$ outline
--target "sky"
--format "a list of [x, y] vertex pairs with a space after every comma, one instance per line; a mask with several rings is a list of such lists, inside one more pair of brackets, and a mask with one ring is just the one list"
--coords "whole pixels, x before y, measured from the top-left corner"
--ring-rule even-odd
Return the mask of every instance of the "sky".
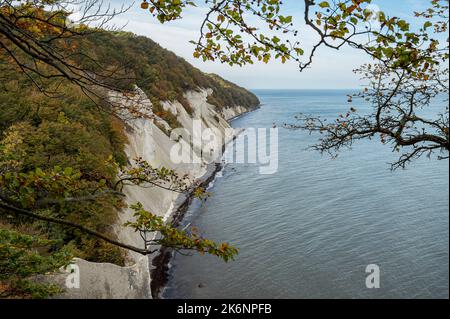
[[[165, 24], [161, 24], [147, 11], [140, 9], [140, 0], [136, 0], [129, 10], [112, 20], [116, 26], [139, 35], [146, 36], [185, 59], [194, 66], [207, 73], [215, 73], [230, 81], [249, 89], [351, 89], [360, 88], [363, 83], [359, 80], [359, 76], [353, 73], [354, 69], [362, 64], [371, 61], [360, 51], [349, 48], [345, 48], [339, 51], [323, 48], [319, 50], [310, 69], [300, 72], [296, 62], [288, 62], [284, 64], [272, 61], [268, 64], [260, 63], [243, 67], [235, 66], [231, 67], [217, 62], [204, 62], [199, 59], [195, 59], [192, 54], [194, 47], [189, 41], [197, 39], [199, 35], [199, 29], [205, 13], [205, 8], [190, 8], [184, 12], [183, 19]], [[397, 16], [411, 20], [414, 11], [420, 11], [428, 6], [430, 0], [373, 0], [373, 3], [390, 16]], [[285, 0], [283, 15], [293, 15], [295, 25], [300, 31], [300, 40], [304, 47], [308, 48], [317, 40], [316, 35], [303, 24], [303, 0]], [[124, 4], [130, 5], [131, 1], [121, 0], [111, 0], [111, 7], [119, 7]]]

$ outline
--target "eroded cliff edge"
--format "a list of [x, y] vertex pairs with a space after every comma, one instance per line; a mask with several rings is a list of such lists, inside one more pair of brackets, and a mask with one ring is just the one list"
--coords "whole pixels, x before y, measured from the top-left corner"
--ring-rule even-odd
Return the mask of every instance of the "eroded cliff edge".
[[[152, 260], [157, 254], [147, 257], [128, 251], [127, 258], [127, 267], [121, 267], [112, 264], [88, 262], [77, 258], [75, 263], [78, 267], [80, 278], [79, 288], [65, 288], [65, 292], [58, 297], [65, 298], [151, 298], [151, 270]], [[168, 122], [151, 111], [150, 117], [129, 118], [124, 116], [125, 129], [128, 140], [125, 151], [129, 160], [140, 157], [155, 167], [164, 167], [173, 169], [182, 175], [186, 174], [193, 180], [204, 179], [214, 172], [209, 164], [204, 161], [196, 164], [174, 164], [170, 157], [170, 151], [177, 141], [172, 140], [169, 136], [172, 129]], [[183, 94], [183, 102], [191, 106], [190, 114], [183, 105], [177, 100], [170, 102], [166, 101], [161, 103], [162, 108], [174, 115], [182, 128], [192, 133], [193, 120], [200, 122], [203, 128], [214, 128], [221, 138], [225, 136], [224, 144], [233, 138], [229, 133], [230, 126], [228, 120], [257, 108], [259, 105], [249, 106], [235, 106], [219, 107], [208, 102], [214, 90], [210, 88], [200, 88], [187, 91]], [[184, 201], [183, 197], [176, 193], [159, 188], [141, 188], [137, 186], [127, 186], [124, 190], [127, 206], [140, 202], [149, 210], [168, 219]], [[138, 247], [143, 247], [143, 242], [140, 236], [130, 228], [123, 227], [124, 222], [133, 220], [133, 212], [127, 208], [118, 213], [118, 220], [114, 228], [119, 240]], [[115, 103], [135, 103], [135, 106], [153, 110], [154, 105], [140, 87], [135, 87], [135, 100], [123, 97], [118, 93], [110, 93], [110, 99]], [[68, 273], [62, 273], [54, 276], [53, 280], [64, 286], [67, 279]], [[200, 149], [193, 149], [191, 144], [191, 150], [200, 156]], [[187, 135], [180, 137], [187, 140]]]

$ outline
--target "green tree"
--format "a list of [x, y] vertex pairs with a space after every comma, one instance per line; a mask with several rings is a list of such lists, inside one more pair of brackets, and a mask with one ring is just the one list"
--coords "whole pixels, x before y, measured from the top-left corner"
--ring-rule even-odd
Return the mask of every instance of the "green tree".
[[20, 296], [25, 298], [29, 297], [34, 298], [46, 298], [61, 291], [60, 287], [52, 284], [39, 283], [28, 279], [30, 276], [43, 275], [56, 269], [66, 266], [70, 263], [72, 256], [68, 248], [61, 250], [56, 253], [45, 255], [38, 252], [44, 250], [56, 242], [47, 239], [43, 239], [37, 236], [33, 236], [9, 229], [0, 228], [0, 298], [10, 298]]
[[[74, 40], [84, 37], [95, 32], [99, 29], [106, 28], [109, 21], [118, 14], [125, 11], [124, 6], [118, 10], [108, 8], [104, 9], [100, 1], [88, 1], [84, 3], [76, 0], [61, 0], [11, 1], [1, 0], [0, 5], [0, 56], [5, 59], [19, 71], [27, 76], [29, 80], [45, 94], [56, 96], [54, 81], [69, 81], [83, 90], [86, 94], [98, 96], [98, 89], [118, 89], [110, 85], [109, 79], [114, 78], [120, 79], [124, 74], [118, 66], [111, 66], [94, 69], [81, 68], [77, 61], [80, 57], [88, 58], [93, 64], [98, 63], [86, 53], [79, 51]], [[78, 8], [79, 19], [69, 18], [74, 8]], [[89, 25], [96, 26], [89, 29]]]

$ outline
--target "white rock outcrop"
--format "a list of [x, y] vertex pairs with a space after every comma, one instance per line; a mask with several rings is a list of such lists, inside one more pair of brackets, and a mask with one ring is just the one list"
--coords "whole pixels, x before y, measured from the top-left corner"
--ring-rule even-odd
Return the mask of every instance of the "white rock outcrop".
[[[110, 93], [110, 98], [114, 103], [125, 105], [130, 109], [144, 109], [146, 117], [136, 116], [131, 112], [120, 109], [119, 113], [126, 124], [126, 133], [128, 140], [125, 151], [131, 163], [134, 158], [140, 157], [155, 167], [166, 167], [174, 170], [183, 175], [187, 173], [192, 180], [203, 177], [208, 171], [206, 162], [191, 164], [174, 164], [170, 157], [170, 152], [176, 141], [170, 139], [156, 124], [169, 128], [168, 124], [160, 118], [155, 117], [151, 110], [151, 103], [142, 90], [136, 88], [135, 94], [130, 96], [124, 96], [118, 93]], [[75, 260], [80, 270], [80, 288], [67, 289], [61, 297], [70, 298], [151, 298], [150, 283], [150, 268], [152, 256], [144, 257], [136, 253], [130, 252], [128, 258], [129, 267], [121, 267], [110, 264], [101, 264], [88, 262], [80, 259]], [[226, 108], [218, 112], [215, 106], [207, 102], [207, 96], [213, 92], [209, 89], [186, 92], [184, 96], [194, 110], [192, 116], [188, 114], [184, 107], [178, 102], [162, 102], [164, 109], [172, 112], [187, 132], [192, 132], [194, 119], [201, 121], [203, 128], [215, 128], [223, 137], [230, 126], [227, 120], [249, 111], [247, 108], [241, 107]], [[154, 213], [167, 218], [176, 210], [176, 206], [180, 203], [179, 194], [156, 187], [148, 188], [143, 188], [136, 186], [126, 186], [124, 190], [127, 205], [142, 203], [146, 209]], [[128, 208], [118, 213], [118, 221], [114, 228], [119, 240], [138, 247], [144, 247], [141, 237], [131, 229], [123, 226], [125, 222], [133, 219], [133, 212]], [[62, 282], [67, 275], [63, 273], [55, 277], [57, 282]], [[189, 136], [182, 136], [186, 141]], [[201, 150], [194, 150], [198, 155]]]

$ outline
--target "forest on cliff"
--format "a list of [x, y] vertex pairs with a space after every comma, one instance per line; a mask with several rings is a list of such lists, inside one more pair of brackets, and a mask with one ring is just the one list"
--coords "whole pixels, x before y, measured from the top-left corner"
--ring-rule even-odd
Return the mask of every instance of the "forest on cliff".
[[[26, 70], [29, 65], [36, 65], [41, 73], [51, 72], [51, 67], [17, 50], [13, 59], [5, 47], [0, 48], [0, 178], [2, 213], [0, 217], [0, 297], [47, 297], [59, 291], [58, 287], [29, 280], [35, 275], [48, 273], [68, 264], [74, 256], [95, 262], [107, 262], [121, 265], [125, 263], [125, 250], [96, 236], [91, 236], [81, 229], [24, 215], [16, 215], [9, 207], [33, 212], [39, 216], [76, 224], [114, 240], [116, 239], [112, 227], [117, 219], [117, 212], [124, 207], [124, 200], [111, 187], [117, 183], [117, 173], [130, 162], [123, 149], [126, 143], [125, 124], [113, 111], [106, 98], [108, 90], [116, 90], [125, 94], [134, 91], [136, 84], [153, 103], [153, 112], [174, 127], [179, 124], [175, 115], [161, 107], [161, 102], [177, 100], [192, 114], [192, 107], [182, 94], [190, 90], [213, 89], [208, 101], [219, 109], [239, 105], [246, 107], [258, 106], [259, 102], [255, 95], [246, 90], [216, 76], [205, 74], [171, 52], [166, 50], [148, 38], [121, 31], [96, 30], [80, 36], [72, 36], [61, 40], [58, 46], [69, 53], [70, 62], [74, 69], [89, 70], [90, 74], [96, 74], [97, 87], [89, 92], [69, 79], [47, 76], [30, 75]], [[28, 19], [26, 25], [20, 25], [21, 30], [30, 34], [36, 33], [43, 38], [50, 38], [54, 31], [44, 28], [40, 21], [43, 16], [48, 19], [51, 13], [30, 7], [22, 10], [40, 19]], [[171, 172], [156, 168], [151, 171], [161, 180], [176, 179]], [[4, 17], [15, 12], [5, 6], [0, 8]], [[159, 231], [171, 230], [157, 220]], [[0, 33], [0, 41], [6, 44], [9, 40]], [[204, 244], [199, 242], [191, 242], [191, 246]], [[16, 57], [23, 65], [14, 64]], [[174, 245], [181, 238], [172, 238]], [[136, 208], [137, 213], [147, 213]], [[212, 243], [205, 243], [209, 250]], [[144, 174], [142, 167], [138, 174]]]

